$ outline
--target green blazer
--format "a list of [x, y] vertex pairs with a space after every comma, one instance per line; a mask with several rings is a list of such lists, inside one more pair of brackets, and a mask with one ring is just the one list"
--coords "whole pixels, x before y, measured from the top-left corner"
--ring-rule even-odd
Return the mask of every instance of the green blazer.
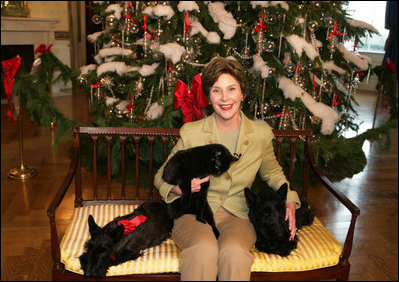
[[[244, 188], [251, 187], [257, 173], [259, 172], [261, 179], [266, 181], [270, 187], [277, 189], [284, 183], [289, 184], [285, 176], [281, 167], [276, 160], [272, 143], [274, 136], [270, 127], [267, 123], [253, 121], [249, 119], [241, 112], [242, 117], [236, 152], [237, 154], [241, 154], [239, 161], [233, 163], [228, 171], [219, 176], [211, 176], [208, 194], [208, 201], [211, 208], [214, 213], [222, 206], [231, 213], [241, 218], [248, 219], [248, 209], [244, 194]], [[204, 119], [184, 124], [180, 130], [180, 138], [172, 150], [167, 160], [169, 160], [177, 151], [187, 149], [192, 147], [215, 143], [221, 143], [216, 123], [214, 113], [208, 117]], [[180, 196], [170, 192], [173, 186], [167, 183], [162, 180], [162, 174], [166, 161], [155, 175], [154, 183], [163, 199], [168, 203], [172, 202]], [[301, 206], [297, 192], [289, 190], [287, 196], [287, 202], [294, 201], [297, 209]]]

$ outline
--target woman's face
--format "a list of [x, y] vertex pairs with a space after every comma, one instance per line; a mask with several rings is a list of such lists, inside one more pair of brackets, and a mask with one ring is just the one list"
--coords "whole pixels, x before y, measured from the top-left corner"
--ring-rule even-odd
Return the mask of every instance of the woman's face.
[[239, 111], [243, 96], [239, 82], [231, 75], [226, 73], [219, 76], [219, 77], [212, 87], [211, 87], [209, 96], [213, 108], [218, 119], [224, 122], [230, 121], [234, 122], [239, 120]]

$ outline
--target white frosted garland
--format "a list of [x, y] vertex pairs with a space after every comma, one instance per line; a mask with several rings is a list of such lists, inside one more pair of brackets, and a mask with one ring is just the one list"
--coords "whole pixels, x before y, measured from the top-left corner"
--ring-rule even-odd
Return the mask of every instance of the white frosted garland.
[[221, 40], [219, 34], [218, 36], [217, 32], [210, 32], [206, 30], [198, 20], [196, 17], [192, 17], [192, 24], [190, 32], [190, 35], [195, 35], [198, 33], [200, 33], [207, 39], [208, 43], [213, 44], [219, 44]]
[[154, 102], [149, 108], [146, 115], [147, 119], [152, 120], [159, 118], [163, 114], [164, 110], [164, 106], [158, 104], [158, 102]]
[[99, 36], [106, 32], [107, 31], [104, 30], [100, 31], [93, 33], [89, 35], [87, 35], [87, 38], [89, 42], [94, 43], [96, 42]]
[[85, 75], [92, 71], [96, 69], [97, 65], [95, 64], [91, 64], [87, 65], [80, 67], [80, 76], [81, 76]]
[[195, 1], [179, 1], [179, 3], [177, 7], [180, 12], [187, 11], [199, 10], [199, 8], [198, 3], [197, 5]]
[[208, 10], [210, 15], [214, 21], [214, 22], [218, 24], [219, 29], [224, 33], [224, 35], [223, 39], [229, 40], [230, 39], [234, 37], [236, 30], [236, 28], [241, 26], [241, 25], [237, 23], [232, 14], [232, 13], [226, 11], [224, 7], [224, 3], [222, 2], [217, 2], [213, 3], [209, 2], [208, 5], [209, 9]]
[[343, 44], [341, 44], [341, 43], [337, 45], [338, 50], [341, 52], [344, 58], [345, 59], [353, 63], [361, 70], [365, 70], [369, 67], [369, 63], [371, 63], [371, 59], [369, 57], [365, 56], [356, 55], [346, 49]]
[[379, 31], [373, 26], [365, 22], [353, 19], [350, 19], [346, 18], [347, 23], [352, 26], [355, 27], [359, 27], [363, 29], [367, 29], [368, 30], [376, 33], [379, 34]]
[[303, 38], [302, 38], [295, 34], [293, 34], [285, 37], [288, 42], [299, 56], [301, 56], [302, 52], [305, 51], [306, 55], [313, 61], [319, 54], [318, 52], [313, 45], [314, 44], [309, 43]]
[[98, 66], [97, 71], [97, 76], [99, 76], [104, 73], [107, 72], [115, 72], [120, 76], [127, 72], [128, 69], [125, 63], [123, 62], [106, 62], [108, 63], [104, 63]]
[[120, 20], [122, 13], [123, 8], [122, 7], [120, 4], [113, 4], [109, 5], [106, 9], [105, 12], [114, 12], [114, 16], [119, 20]]
[[250, 1], [250, 5], [251, 4], [253, 9], [255, 9], [257, 5], [258, 6], [264, 7], [266, 8], [270, 6], [277, 6], [279, 5], [284, 9], [288, 11], [289, 9], [289, 5], [284, 1]]
[[331, 60], [326, 62], [322, 61], [322, 68], [327, 70], [330, 73], [334, 70], [342, 75], [346, 73], [347, 72], [343, 69], [334, 64], [334, 61]]
[[295, 101], [296, 98], [300, 98], [308, 110], [316, 116], [321, 119], [322, 123], [321, 128], [321, 133], [325, 135], [329, 135], [334, 131], [335, 125], [339, 120], [340, 116], [335, 110], [328, 106], [323, 103], [315, 101], [310, 94], [305, 91], [299, 86], [296, 85], [293, 81], [288, 78], [284, 77], [279, 77], [278, 80], [279, 84], [279, 88], [283, 91], [285, 97]]
[[175, 14], [172, 8], [168, 5], [163, 5], [159, 4], [154, 7], [149, 6], [145, 8], [142, 12], [151, 16], [161, 17], [165, 17], [166, 20], [170, 20], [173, 16]]
[[253, 55], [253, 58], [254, 64], [251, 69], [250, 71], [256, 72], [260, 72], [262, 78], [268, 78], [269, 74], [270, 67], [268, 66], [267, 66], [266, 62], [264, 62], [261, 56], [257, 55]]
[[101, 58], [105, 58], [105, 57], [121, 55], [128, 56], [133, 54], [132, 50], [128, 49], [123, 49], [120, 47], [114, 47], [110, 48], [105, 48], [101, 49], [98, 53]]
[[158, 67], [159, 63], [154, 63], [151, 65], [143, 65], [139, 71], [139, 73], [143, 76], [149, 76], [155, 73], [155, 69]]
[[177, 43], [175, 42], [171, 43], [169, 43], [161, 45], [159, 49], [161, 53], [163, 53], [166, 59], [171, 59], [174, 65], [180, 61], [182, 56], [185, 51], [185, 48]]
[[118, 99], [120, 98], [112, 97], [108, 97], [107, 95], [106, 100], [106, 105], [107, 107], [111, 106], [120, 100]]

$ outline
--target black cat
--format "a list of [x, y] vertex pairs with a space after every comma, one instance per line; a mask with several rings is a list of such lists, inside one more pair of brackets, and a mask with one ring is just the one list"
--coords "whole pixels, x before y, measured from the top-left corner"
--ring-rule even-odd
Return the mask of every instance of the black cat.
[[217, 239], [220, 236], [215, 224], [212, 211], [207, 201], [207, 196], [209, 185], [209, 181], [201, 184], [201, 191], [194, 193], [191, 192], [191, 180], [194, 178], [202, 178], [211, 175], [219, 175], [228, 170], [232, 162], [239, 160], [231, 154], [227, 148], [220, 144], [210, 144], [191, 148], [184, 150], [178, 151], [165, 165], [162, 177], [167, 183], [174, 185], [179, 185], [183, 196], [176, 200], [169, 206], [174, 218], [177, 218], [184, 214], [195, 214], [198, 221], [210, 224]]

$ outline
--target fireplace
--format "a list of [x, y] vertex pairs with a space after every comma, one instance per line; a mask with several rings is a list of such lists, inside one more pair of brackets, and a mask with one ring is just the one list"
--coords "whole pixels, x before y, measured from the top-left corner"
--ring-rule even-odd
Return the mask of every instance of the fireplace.
[[[57, 19], [26, 18], [14, 17], [5, 17], [1, 16], [1, 35], [2, 61], [3, 59], [3, 52], [7, 50], [8, 53], [7, 58], [14, 57], [18, 51], [29, 72], [32, 65], [34, 57], [33, 51], [41, 44], [54, 44], [51, 50], [54, 54], [57, 57], [66, 64], [70, 65], [69, 49], [64, 48], [62, 44], [69, 44], [69, 42], [57, 42], [55, 39], [55, 32]], [[61, 88], [66, 86], [58, 84], [53, 85], [52, 93], [54, 94], [59, 93]], [[4, 102], [3, 89], [2, 90], [2, 103]]]

